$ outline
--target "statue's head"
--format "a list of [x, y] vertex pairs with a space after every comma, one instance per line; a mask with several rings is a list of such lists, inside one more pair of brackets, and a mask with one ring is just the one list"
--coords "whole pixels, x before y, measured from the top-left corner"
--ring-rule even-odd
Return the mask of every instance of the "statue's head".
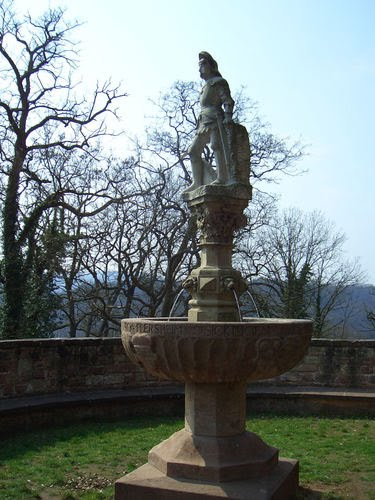
[[216, 76], [222, 77], [218, 69], [218, 64], [208, 52], [203, 51], [199, 53], [199, 67], [200, 75], [204, 80], [211, 77]]

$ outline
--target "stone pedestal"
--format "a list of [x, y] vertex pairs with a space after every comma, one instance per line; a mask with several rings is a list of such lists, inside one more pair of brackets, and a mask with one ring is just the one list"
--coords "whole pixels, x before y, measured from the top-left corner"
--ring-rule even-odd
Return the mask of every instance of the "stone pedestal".
[[302, 359], [308, 347], [312, 329], [312, 322], [303, 320], [252, 319], [237, 323], [195, 323], [184, 321], [168, 321], [160, 319], [131, 319], [122, 321], [122, 338], [127, 355], [136, 363], [142, 364], [148, 372], [156, 376], [185, 382], [185, 427], [149, 451], [148, 463], [116, 482], [116, 500], [212, 499], [267, 500], [273, 499], [288, 500], [293, 498], [298, 486], [298, 465], [296, 461], [279, 458], [277, 449], [267, 444], [255, 434], [246, 430], [246, 381], [271, 377], [290, 369]]
[[222, 482], [254, 478], [269, 474], [278, 463], [278, 451], [264, 443], [258, 436], [245, 430], [246, 385], [242, 383], [220, 384], [200, 384], [188, 383], [185, 387], [185, 428], [152, 449], [149, 454], [148, 462], [169, 477], [199, 481]]
[[235, 295], [239, 296], [246, 290], [247, 285], [242, 278], [240, 273], [232, 268], [232, 256], [233, 236], [235, 231], [246, 225], [247, 220], [243, 213], [251, 196], [251, 189], [240, 184], [231, 185], [207, 185], [193, 191], [184, 194], [184, 198], [197, 222], [197, 226], [200, 232], [200, 266], [192, 271], [185, 283], [185, 287], [190, 293], [192, 297], [189, 303], [190, 307], [187, 319], [192, 322], [203, 321], [240, 321], [239, 313]]
[[216, 499], [220, 498], [249, 500], [292, 499], [298, 487], [298, 462], [278, 458], [278, 450], [266, 444], [255, 434], [245, 430], [245, 397], [246, 385], [242, 383], [216, 384], [203, 384], [187, 383], [186, 387], [185, 406], [185, 428], [177, 432], [150, 451], [147, 464], [116, 482], [116, 500], [130, 499], [134, 500], [195, 499]]

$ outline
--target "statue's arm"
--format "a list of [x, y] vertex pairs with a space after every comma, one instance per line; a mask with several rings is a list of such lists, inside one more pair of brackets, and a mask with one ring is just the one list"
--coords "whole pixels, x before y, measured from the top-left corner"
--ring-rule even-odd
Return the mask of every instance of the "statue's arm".
[[224, 112], [224, 123], [230, 123], [232, 120], [234, 104], [234, 100], [232, 99], [230, 89], [227, 81], [223, 79], [219, 85], [219, 92], [220, 98]]

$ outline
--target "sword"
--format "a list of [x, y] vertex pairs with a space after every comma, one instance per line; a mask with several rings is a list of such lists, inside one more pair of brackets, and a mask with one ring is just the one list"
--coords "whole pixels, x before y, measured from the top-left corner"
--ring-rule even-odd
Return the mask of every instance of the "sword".
[[231, 177], [231, 167], [230, 154], [228, 150], [227, 137], [226, 131], [224, 127], [223, 121], [220, 115], [218, 113], [217, 115], [217, 123], [221, 142], [223, 150], [226, 167], [228, 177]]

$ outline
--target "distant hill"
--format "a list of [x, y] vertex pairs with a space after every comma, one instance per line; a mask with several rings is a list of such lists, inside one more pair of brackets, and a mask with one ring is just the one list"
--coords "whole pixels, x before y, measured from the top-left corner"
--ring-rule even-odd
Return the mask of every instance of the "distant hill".
[[[324, 337], [333, 338], [375, 339], [375, 318], [371, 323], [367, 318], [369, 313], [373, 313], [375, 317], [375, 286], [363, 284], [348, 286], [338, 297], [334, 307], [329, 313], [327, 317], [330, 327], [323, 335]], [[321, 300], [323, 306], [328, 301], [334, 292], [334, 286], [328, 286], [323, 290]], [[250, 313], [244, 311], [245, 315], [255, 315], [255, 309], [247, 298], [247, 305], [244, 309], [249, 311], [250, 306]], [[264, 285], [254, 281], [251, 289], [259, 291]], [[269, 288], [265, 287], [266, 292], [269, 293]]]
[[375, 313], [375, 286], [371, 285], [354, 285], [348, 287], [343, 293], [340, 303], [344, 305], [331, 312], [330, 318], [333, 322], [343, 318], [344, 322], [343, 326], [337, 329], [335, 337], [371, 339], [375, 339], [375, 321], [373, 321], [373, 325], [366, 319], [369, 312]]
[[[350, 286], [343, 292], [339, 302], [335, 308], [329, 315], [329, 320], [334, 327], [326, 336], [332, 338], [371, 339], [375, 339], [375, 319], [371, 323], [367, 318], [369, 311], [373, 313], [375, 317], [375, 285], [354, 285]], [[183, 297], [178, 300], [173, 311], [173, 316], [178, 316], [185, 315], [187, 305], [188, 295], [186, 292]], [[69, 335], [67, 327], [56, 331], [56, 337], [66, 337]], [[117, 315], [119, 320], [121, 317], [121, 303], [119, 303]], [[63, 321], [62, 313], [57, 312], [57, 319]], [[79, 330], [77, 336], [85, 336], [85, 331]], [[243, 307], [241, 312], [247, 316], [246, 307]], [[88, 307], [82, 302], [79, 307], [82, 308]], [[1, 290], [0, 288], [0, 306], [2, 301]], [[138, 291], [139, 297], [143, 293]], [[256, 309], [252, 307], [254, 315]], [[102, 320], [98, 318], [98, 325]], [[132, 316], [136, 315], [135, 311]]]

